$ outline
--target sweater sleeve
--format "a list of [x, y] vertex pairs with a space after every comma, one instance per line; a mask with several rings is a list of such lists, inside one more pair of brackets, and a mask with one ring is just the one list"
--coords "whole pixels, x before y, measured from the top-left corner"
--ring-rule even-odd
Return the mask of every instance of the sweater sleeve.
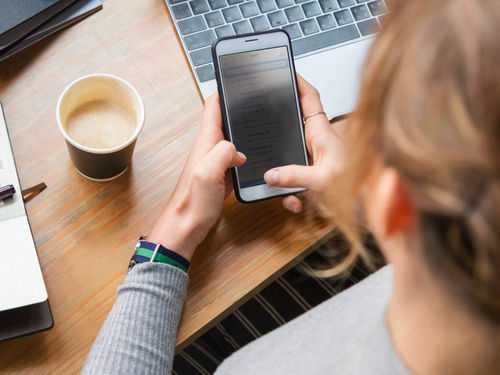
[[169, 265], [158, 263], [142, 263], [137, 265], [128, 273], [122, 286], [118, 288], [117, 299], [101, 329], [89, 353], [81, 374], [170, 374], [172, 370], [176, 335], [188, 284], [188, 274], [179, 269]]

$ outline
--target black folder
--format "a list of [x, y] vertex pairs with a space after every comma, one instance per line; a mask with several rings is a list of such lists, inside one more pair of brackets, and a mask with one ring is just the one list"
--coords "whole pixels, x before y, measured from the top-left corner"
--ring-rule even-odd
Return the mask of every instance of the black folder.
[[74, 2], [76, 0], [0, 0], [0, 51], [23, 37], [34, 29], [48, 20]]
[[102, 8], [102, 0], [77, 0], [46, 22], [36, 28], [23, 37], [2, 50], [0, 50], [0, 62], [19, 52], [42, 39], [96, 12]]
[[0, 312], [0, 341], [23, 336], [52, 328], [54, 323], [48, 299], [46, 301]]

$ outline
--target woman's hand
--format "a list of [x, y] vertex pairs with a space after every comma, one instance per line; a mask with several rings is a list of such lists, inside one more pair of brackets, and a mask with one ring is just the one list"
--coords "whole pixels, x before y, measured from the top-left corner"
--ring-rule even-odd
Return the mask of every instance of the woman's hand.
[[[338, 171], [341, 166], [343, 157], [343, 145], [337, 133], [331, 125], [325, 115], [321, 114], [307, 119], [305, 125], [305, 134], [307, 147], [312, 160], [312, 166], [290, 165], [271, 169], [265, 173], [264, 178], [267, 184], [274, 186], [308, 188], [308, 193], [318, 205], [328, 205], [327, 200], [328, 185], [332, 182], [334, 174]], [[318, 91], [301, 77], [297, 74], [297, 80], [303, 116], [323, 111]], [[302, 210], [303, 204], [297, 196], [292, 195], [283, 198], [283, 206], [290, 211], [297, 213]]]
[[229, 195], [233, 188], [228, 168], [240, 166], [246, 161], [245, 155], [236, 151], [235, 146], [231, 143], [224, 140], [222, 129], [222, 120], [218, 95], [216, 94], [206, 100], [200, 129], [179, 180], [162, 214], [155, 224], [149, 237], [150, 241], [161, 244], [190, 260], [196, 248], [203, 240], [220, 215], [224, 199]]

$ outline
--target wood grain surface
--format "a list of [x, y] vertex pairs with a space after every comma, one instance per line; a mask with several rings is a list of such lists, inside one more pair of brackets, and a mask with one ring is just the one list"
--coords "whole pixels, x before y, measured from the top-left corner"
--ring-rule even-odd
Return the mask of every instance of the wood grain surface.
[[[51, 37], [0, 64], [0, 98], [4, 106], [22, 186], [26, 188], [44, 181], [48, 188], [26, 204], [55, 320], [55, 327], [47, 332], [0, 343], [0, 374], [71, 374], [79, 372], [96, 335], [115, 300], [116, 288], [122, 283], [133, 247], [140, 234], [148, 233], [173, 189], [198, 128], [203, 103], [163, 0], [106, 0], [102, 11]], [[333, 224], [316, 217], [311, 209], [298, 217], [284, 211], [278, 199], [251, 205], [242, 205], [231, 196], [225, 204], [220, 221], [196, 253], [190, 273], [191, 279], [177, 343], [178, 349], [182, 348], [241, 303], [312, 250], [333, 228]], [[80, 76], [98, 72], [115, 74], [131, 82], [143, 98], [146, 109], [146, 123], [137, 143], [132, 166], [124, 175], [109, 183], [92, 182], [81, 177], [72, 166], [63, 138], [58, 132], [55, 114], [57, 99], [66, 85]]]

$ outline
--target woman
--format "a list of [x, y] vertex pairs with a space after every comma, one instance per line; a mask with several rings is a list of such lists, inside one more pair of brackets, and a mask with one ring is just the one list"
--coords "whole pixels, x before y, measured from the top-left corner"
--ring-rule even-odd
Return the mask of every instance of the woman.
[[[500, 154], [500, 3], [496, 0], [420, 0], [396, 2], [367, 62], [358, 109], [349, 126], [345, 148], [324, 115], [311, 117], [305, 124], [307, 144], [314, 166], [282, 166], [264, 174], [268, 185], [308, 188], [315, 201], [330, 210], [353, 245], [354, 251], [361, 255], [355, 220], [362, 207], [364, 222], [375, 236], [390, 266], [233, 354], [216, 371], [220, 374], [500, 374]], [[171, 371], [175, 337], [189, 276], [181, 268], [158, 263], [145, 263], [133, 266], [118, 294], [118, 298], [86, 361], [83, 373], [167, 373]], [[201, 128], [175, 191], [153, 229], [149, 241], [173, 250], [188, 261], [219, 216], [224, 199], [232, 189], [227, 178], [227, 169], [243, 164], [246, 158], [222, 138], [221, 118], [217, 96], [206, 101]], [[317, 91], [302, 79], [298, 79], [304, 115], [323, 110]], [[299, 214], [303, 202], [296, 196], [283, 198], [284, 207]]]

